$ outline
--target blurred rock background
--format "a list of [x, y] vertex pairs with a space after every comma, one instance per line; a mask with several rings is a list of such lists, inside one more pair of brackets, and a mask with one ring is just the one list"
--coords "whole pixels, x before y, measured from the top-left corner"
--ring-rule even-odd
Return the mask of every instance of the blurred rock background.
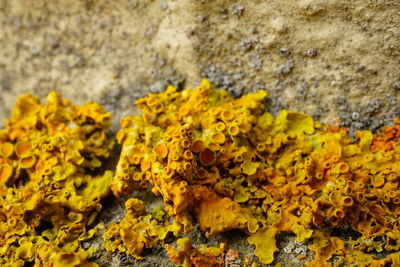
[[[356, 128], [376, 130], [400, 116], [400, 2], [396, 0], [327, 0], [213, 1], [175, 0], [165, 1], [133, 0], [0, 0], [0, 124], [9, 117], [16, 97], [27, 92], [43, 97], [53, 89], [78, 104], [87, 100], [98, 101], [114, 116], [112, 131], [117, 132], [120, 117], [136, 112], [133, 101], [152, 92], [161, 92], [169, 83], [179, 88], [195, 87], [204, 76], [221, 88], [227, 89], [234, 96], [260, 89], [269, 91], [267, 109], [275, 114], [282, 108], [305, 112], [326, 124], [347, 126], [353, 134]], [[97, 261], [105, 265], [168, 266], [162, 248], [156, 248], [148, 252], [147, 262], [139, 262], [120, 255], [109, 256], [99, 255]], [[105, 222], [120, 220], [123, 215], [123, 200], [108, 199], [111, 208], [103, 214]], [[234, 232], [234, 238], [230, 235], [215, 238], [214, 243], [225, 238], [234, 240], [232, 246], [250, 255], [251, 247], [234, 243], [245, 238]], [[303, 264], [282, 253], [279, 257], [290, 266]], [[284, 248], [289, 237], [282, 237], [280, 248]]]

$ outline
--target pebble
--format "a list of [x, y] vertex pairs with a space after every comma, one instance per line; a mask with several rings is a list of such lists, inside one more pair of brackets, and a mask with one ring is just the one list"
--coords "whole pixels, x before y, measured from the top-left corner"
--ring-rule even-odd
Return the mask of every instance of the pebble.
[[161, 2], [160, 5], [160, 9], [164, 11], [168, 9], [168, 3], [165, 2]]
[[305, 55], [309, 57], [314, 57], [318, 54], [317, 50], [313, 48], [310, 48], [305, 51]]
[[290, 55], [290, 50], [286, 48], [280, 48], [279, 50], [279, 54], [284, 57], [286, 57]]
[[252, 46], [252, 45], [251, 41], [243, 39], [244, 40], [240, 40], [239, 44], [242, 49], [246, 51], [250, 50]]
[[239, 17], [241, 17], [243, 14], [245, 8], [243, 6], [235, 4], [234, 3], [231, 7], [231, 13], [236, 16]]
[[357, 112], [353, 112], [351, 115], [352, 120], [358, 120], [360, 118], [360, 114]]

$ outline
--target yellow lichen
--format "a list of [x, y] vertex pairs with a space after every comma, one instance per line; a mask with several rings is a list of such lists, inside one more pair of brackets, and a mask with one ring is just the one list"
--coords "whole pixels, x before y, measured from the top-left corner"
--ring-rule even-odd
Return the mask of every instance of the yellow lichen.
[[221, 266], [223, 263], [224, 250], [225, 245], [221, 243], [219, 248], [209, 247], [202, 245], [198, 248], [194, 248], [191, 244], [189, 238], [182, 238], [177, 240], [178, 249], [176, 250], [169, 246], [165, 244], [165, 248], [170, 257], [171, 261], [176, 264], [180, 265], [184, 267], [201, 267], [205, 266], [216, 267]]
[[[101, 209], [100, 201], [108, 194], [110, 188], [117, 197], [139, 190], [150, 190], [164, 201], [165, 207], [146, 212], [145, 203], [132, 197], [126, 201], [127, 216], [119, 222], [110, 224], [104, 236], [104, 246], [107, 251], [121, 251], [140, 259], [142, 251], [166, 240], [168, 236], [180, 236], [191, 231], [196, 224], [208, 236], [236, 228], [250, 234], [248, 241], [255, 246], [255, 253], [263, 264], [274, 263], [274, 254], [277, 250], [275, 237], [282, 233], [294, 233], [298, 242], [310, 242], [309, 248], [314, 254], [309, 266], [324, 266], [334, 257], [338, 264], [356, 264], [363, 266], [395, 265], [399, 263], [400, 229], [397, 222], [400, 215], [400, 125], [400, 119], [395, 119], [395, 126], [387, 127], [375, 135], [368, 131], [358, 131], [355, 143], [348, 136], [344, 128], [322, 126], [308, 115], [284, 110], [275, 118], [264, 110], [263, 101], [267, 94], [263, 91], [247, 94], [235, 100], [223, 90], [216, 90], [206, 79], [198, 88], [179, 91], [170, 86], [164, 91], [135, 101], [143, 116], [129, 116], [121, 119], [121, 128], [116, 137], [122, 148], [114, 176], [110, 171], [96, 176], [104, 158], [108, 157], [113, 144], [107, 137], [106, 130], [110, 116], [96, 103], [88, 102], [83, 106], [74, 106], [53, 92], [48, 95], [46, 104], [40, 104], [39, 99], [29, 95], [19, 98], [11, 118], [0, 134], [0, 264], [23, 266], [24, 262], [46, 265], [56, 261], [62, 266], [91, 266], [86, 259], [93, 251], [85, 251], [79, 247], [79, 241], [87, 240], [95, 235], [95, 229], [90, 229]], [[202, 247], [193, 248], [187, 239], [178, 239], [179, 250], [175, 250], [164, 244], [174, 263], [201, 266], [219, 264], [223, 249]], [[359, 237], [344, 242], [330, 232], [331, 227], [349, 227], [359, 233]], [[380, 259], [373, 255], [370, 251], [385, 252], [388, 256]]]
[[[305, 114], [283, 110], [276, 118], [264, 110], [262, 102], [267, 94], [263, 91], [247, 94], [238, 99], [232, 99], [224, 90], [215, 90], [208, 81], [204, 80], [196, 90], [187, 89], [180, 92], [170, 86], [164, 92], [139, 99], [136, 103], [142, 113], [142, 117], [126, 117], [121, 122], [122, 128], [117, 136], [123, 148], [111, 188], [117, 196], [145, 189], [148, 183], [152, 184], [154, 193], [163, 198], [167, 212], [174, 220], [174, 234], [178, 235], [191, 230], [196, 221], [204, 232], [209, 235], [232, 229], [239, 229], [253, 234], [248, 240], [257, 246], [255, 252], [265, 264], [274, 262], [275, 235], [285, 232], [294, 233], [298, 242], [310, 240], [315, 243], [309, 247], [314, 253], [318, 265], [335, 255], [344, 261], [351, 261], [347, 254], [367, 258], [365, 251], [370, 249], [393, 251], [400, 248], [400, 235], [393, 234], [400, 211], [400, 192], [398, 188], [400, 169], [398, 162], [400, 158], [399, 127], [387, 128], [375, 137], [368, 131], [359, 132], [357, 136], [360, 140], [352, 143], [344, 128], [323, 126]], [[351, 252], [336, 238], [330, 237], [329, 231], [321, 234], [318, 229], [327, 224], [338, 227], [347, 225], [362, 235], [355, 241], [363, 245]], [[267, 244], [261, 243], [265, 236], [272, 240]], [[376, 241], [368, 243], [363, 241], [376, 237]], [[377, 238], [386, 235], [391, 236], [390, 241], [384, 238]], [[326, 237], [326, 245], [321, 237]]]
[[293, 224], [291, 228], [291, 229], [296, 235], [296, 241], [299, 242], [304, 242], [312, 236], [313, 232], [314, 231], [310, 229], [306, 229], [303, 225], [297, 224]]
[[275, 236], [277, 231], [277, 229], [273, 227], [264, 227], [254, 234], [249, 237], [248, 240], [249, 243], [255, 245], [255, 249], [254, 253], [259, 259], [261, 263], [266, 264], [271, 264], [274, 260], [274, 253], [279, 250], [276, 246]]
[[159, 222], [164, 218], [160, 215], [158, 219], [153, 219], [151, 215], [146, 213], [144, 204], [140, 199], [132, 198], [127, 200], [125, 204], [127, 211], [126, 217], [118, 224], [114, 223], [110, 225], [104, 236], [104, 247], [109, 252], [113, 252], [118, 249], [138, 259], [143, 259], [140, 255], [144, 248], [151, 248], [158, 242], [164, 239], [171, 228], [164, 226]]
[[109, 193], [109, 183], [113, 175], [110, 171], [98, 176], [93, 176], [87, 172], [86, 168], [94, 169], [100, 165], [94, 166], [90, 164], [93, 160], [108, 157], [113, 144], [106, 136], [107, 124], [111, 116], [102, 110], [98, 104], [89, 102], [82, 106], [74, 106], [67, 100], [62, 100], [54, 91], [48, 95], [46, 104], [40, 104], [39, 99], [28, 95], [19, 98], [5, 129], [0, 132], [0, 245], [0, 265], [22, 266], [27, 261], [39, 266], [97, 266], [85, 260], [88, 254], [79, 246], [79, 240], [85, 240], [94, 234], [93, 230], [87, 230], [87, 226], [93, 222], [101, 207], [100, 201]]

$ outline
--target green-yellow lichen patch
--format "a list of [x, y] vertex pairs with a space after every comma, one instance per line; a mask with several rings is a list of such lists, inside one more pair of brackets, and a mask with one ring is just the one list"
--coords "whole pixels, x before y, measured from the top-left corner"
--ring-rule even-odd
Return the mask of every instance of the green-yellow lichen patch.
[[254, 253], [259, 259], [261, 263], [266, 264], [271, 264], [274, 260], [274, 253], [278, 250], [276, 246], [275, 236], [277, 231], [277, 229], [273, 227], [266, 227], [261, 229], [257, 232], [249, 237], [248, 240], [249, 243], [255, 245], [255, 249]]
[[279, 114], [276, 119], [276, 124], [285, 129], [286, 133], [290, 136], [301, 136], [304, 134], [314, 134], [314, 120], [308, 115], [297, 112], [289, 112], [283, 109]]
[[242, 165], [243, 172], [244, 174], [251, 175], [255, 174], [259, 165], [259, 163], [254, 162], [247, 160], [245, 160]]
[[310, 229], [306, 229], [303, 225], [297, 224], [293, 224], [291, 228], [291, 229], [296, 235], [296, 241], [299, 242], [304, 242], [312, 236], [313, 232], [314, 231]]

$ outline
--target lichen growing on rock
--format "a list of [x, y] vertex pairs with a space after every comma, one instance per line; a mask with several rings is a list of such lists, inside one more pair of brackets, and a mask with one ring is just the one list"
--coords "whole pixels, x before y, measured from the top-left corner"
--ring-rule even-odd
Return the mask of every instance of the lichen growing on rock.
[[100, 202], [109, 192], [109, 184], [113, 174], [109, 171], [96, 175], [91, 172], [101, 166], [101, 159], [108, 157], [114, 144], [106, 135], [107, 124], [111, 117], [96, 103], [88, 102], [82, 106], [74, 106], [67, 100], [63, 100], [53, 91], [46, 98], [47, 104], [40, 104], [38, 98], [28, 95], [19, 98], [11, 118], [0, 132], [0, 262], [1, 266], [23, 266], [27, 262], [33, 263], [37, 266], [97, 266], [86, 260], [88, 252], [79, 247], [79, 241], [87, 239], [94, 235], [94, 230], [88, 228], [94, 221], [102, 206]]
[[[180, 92], [171, 86], [164, 92], [139, 99], [136, 103], [143, 115], [123, 118], [116, 140], [123, 146], [114, 176], [109, 170], [100, 175], [103, 159], [109, 156], [113, 143], [106, 135], [107, 124], [111, 117], [96, 103], [88, 102], [83, 106], [75, 106], [51, 92], [45, 105], [30, 95], [20, 98], [5, 129], [0, 131], [0, 263], [6, 266], [22, 266], [27, 262], [40, 266], [87, 266], [96, 265], [87, 260], [94, 249], [84, 250], [79, 243], [94, 236], [97, 232], [92, 227], [102, 206], [100, 202], [111, 191], [118, 197], [140, 190], [150, 190], [164, 201], [165, 207], [154, 208], [148, 213], [143, 200], [129, 197], [125, 203], [126, 215], [121, 221], [110, 223], [103, 237], [105, 250], [112, 253], [118, 250], [141, 260], [144, 250], [161, 243], [174, 263], [187, 266], [221, 266], [225, 256], [226, 244], [221, 244], [219, 248], [204, 246], [192, 246], [189, 239], [183, 235], [192, 231], [196, 223], [207, 237], [233, 229], [241, 230], [249, 235], [248, 242], [255, 247], [254, 253], [262, 264], [276, 263], [277, 239], [280, 233], [294, 233], [296, 242], [309, 245], [309, 250], [314, 253], [312, 261], [304, 262], [308, 266], [323, 266], [347, 264], [366, 266], [398, 265], [400, 261], [400, 233], [398, 221], [400, 210], [400, 194], [399, 190], [400, 160], [399, 120], [375, 135], [368, 131], [360, 131], [356, 134], [357, 142], [351, 141], [344, 128], [323, 126], [305, 114], [283, 110], [275, 118], [264, 110], [265, 91], [247, 94], [237, 99], [230, 97], [226, 91], [216, 89], [205, 79], [196, 90], [187, 89]], [[357, 234], [346, 240], [339, 238], [333, 229], [349, 227]], [[169, 243], [177, 237], [177, 250]]]
[[[135, 190], [145, 190], [150, 183], [154, 193], [163, 198], [167, 214], [173, 218], [173, 233], [177, 236], [190, 231], [197, 222], [207, 236], [233, 229], [239, 229], [250, 234], [249, 242], [256, 246], [255, 253], [261, 262], [268, 264], [274, 262], [275, 236], [281, 233], [294, 233], [298, 242], [311, 241], [310, 249], [316, 254], [310, 265], [322, 266], [335, 255], [338, 262], [360, 262], [366, 265], [396, 262], [400, 242], [397, 219], [400, 212], [400, 194], [398, 186], [400, 152], [395, 128], [385, 128], [383, 133], [374, 137], [370, 131], [360, 131], [357, 135], [359, 141], [354, 143], [349, 138], [344, 128], [323, 126], [314, 120], [309, 115], [282, 110], [276, 118], [264, 110], [263, 101], [267, 94], [263, 91], [247, 94], [235, 100], [223, 90], [216, 90], [207, 80], [203, 80], [201, 85], [194, 90], [188, 89], [179, 92], [170, 85], [165, 92], [150, 95], [135, 102], [143, 115], [123, 118], [117, 138], [123, 149], [110, 187], [116, 196], [131, 193]], [[352, 246], [344, 245], [343, 240], [331, 235], [327, 225], [334, 227], [350, 226], [362, 236], [348, 242]], [[384, 250], [391, 256], [381, 259], [369, 254], [371, 250], [379, 252]]]
[[225, 251], [224, 244], [220, 244], [220, 248], [213, 247], [209, 247], [206, 245], [202, 245], [198, 248], [194, 248], [191, 244], [189, 238], [181, 238], [177, 240], [178, 249], [176, 250], [169, 246], [165, 244], [165, 248], [170, 256], [171, 261], [174, 263], [184, 267], [199, 266], [204, 266], [217, 267], [223, 265], [223, 260], [225, 255]]
[[125, 204], [127, 212], [126, 217], [118, 224], [114, 223], [110, 225], [104, 236], [105, 249], [109, 252], [113, 252], [117, 250], [124, 252], [138, 259], [143, 259], [140, 255], [145, 248], [151, 248], [160, 240], [164, 240], [169, 231], [168, 226], [163, 226], [164, 212], [160, 209], [157, 215], [147, 214], [145, 208], [144, 204], [141, 200], [134, 198], [130, 198]]

